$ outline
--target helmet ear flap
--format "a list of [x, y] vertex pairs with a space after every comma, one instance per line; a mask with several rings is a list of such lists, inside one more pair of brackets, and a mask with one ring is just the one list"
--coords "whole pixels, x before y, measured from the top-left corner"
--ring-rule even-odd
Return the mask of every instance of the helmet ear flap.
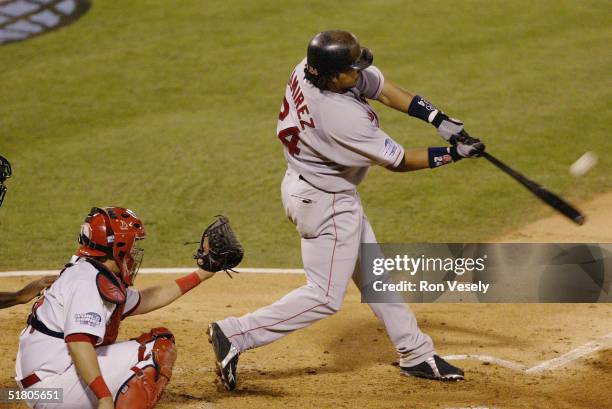
[[81, 224], [80, 232], [78, 238], [78, 243], [82, 245], [84, 244], [88, 244], [87, 242], [91, 239], [92, 233], [92, 229], [90, 224], [91, 218], [92, 217], [87, 217], [84, 222], [84, 223]]
[[93, 207], [81, 225], [78, 240], [80, 247], [77, 253], [78, 256], [99, 257], [103, 257], [112, 255], [112, 241], [109, 241], [110, 226], [108, 223], [108, 217], [103, 209], [97, 207]]

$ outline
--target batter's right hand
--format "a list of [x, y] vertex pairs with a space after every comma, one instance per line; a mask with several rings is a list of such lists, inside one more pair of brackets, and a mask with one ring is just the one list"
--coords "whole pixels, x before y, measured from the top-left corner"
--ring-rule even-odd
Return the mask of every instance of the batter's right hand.
[[473, 144], [468, 145], [468, 144], [459, 143], [455, 146], [459, 155], [465, 158], [472, 158], [481, 156], [485, 149], [485, 145], [478, 140], [478, 142]]
[[458, 155], [464, 158], [481, 157], [486, 148], [484, 144], [479, 139], [471, 137], [464, 129], [457, 135], [452, 136], [449, 141], [453, 146], [455, 148]]

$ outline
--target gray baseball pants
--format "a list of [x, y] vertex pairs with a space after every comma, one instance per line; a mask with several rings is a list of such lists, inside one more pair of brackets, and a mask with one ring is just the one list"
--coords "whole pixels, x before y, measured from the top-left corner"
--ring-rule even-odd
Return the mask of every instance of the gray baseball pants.
[[[357, 273], [360, 243], [377, 243], [370, 223], [364, 213], [358, 193], [354, 190], [335, 193], [327, 193], [313, 187], [294, 171], [289, 168], [282, 183], [282, 200], [287, 215], [295, 225], [301, 237], [301, 252], [307, 281], [305, 285], [292, 291], [276, 302], [239, 318], [230, 317], [217, 322], [223, 332], [241, 352], [270, 343], [298, 329], [308, 326], [321, 319], [332, 315], [340, 310], [348, 285], [352, 277], [359, 286]], [[405, 303], [375, 303], [368, 304], [380, 322], [384, 325], [390, 338], [401, 357], [402, 365], [407, 366], [415, 365], [434, 355], [432, 339], [420, 331], [414, 315]]]

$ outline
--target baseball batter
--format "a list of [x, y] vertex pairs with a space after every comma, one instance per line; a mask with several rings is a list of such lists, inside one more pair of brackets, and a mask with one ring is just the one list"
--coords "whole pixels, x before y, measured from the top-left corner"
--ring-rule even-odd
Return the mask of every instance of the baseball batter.
[[144, 251], [138, 246], [146, 236], [141, 220], [131, 210], [119, 207], [92, 208], [82, 225], [79, 240], [80, 248], [55, 282], [34, 305], [26, 327], [21, 334], [16, 362], [16, 381], [21, 388], [62, 388], [64, 401], [60, 404], [29, 401], [29, 407], [147, 409], [153, 408], [170, 380], [177, 353], [173, 334], [165, 328], [155, 328], [130, 341], [115, 343], [121, 321], [127, 317], [147, 313], [166, 306], [214, 274], [199, 270], [177, 280], [140, 290], [131, 289]]
[[[309, 44], [306, 58], [297, 65], [290, 75], [278, 117], [277, 134], [284, 147], [284, 153], [288, 166], [281, 186], [282, 200], [287, 215], [294, 224], [301, 237], [301, 250], [307, 283], [273, 304], [238, 318], [230, 317], [209, 325], [209, 335], [213, 341], [220, 376], [226, 388], [231, 391], [236, 387], [238, 355], [246, 350], [264, 345], [339, 311], [351, 277], [357, 278], [360, 243], [376, 243], [374, 232], [364, 212], [356, 188], [364, 178], [370, 166], [378, 165], [397, 172], [439, 167], [467, 157], [481, 156], [485, 148], [481, 142], [462, 133], [463, 123], [450, 118], [423, 98], [402, 89], [387, 80], [379, 69], [371, 65], [373, 57], [369, 50], [360, 46], [356, 37], [345, 31], [326, 31], [316, 35]], [[385, 327], [400, 357], [399, 364], [402, 374], [441, 380], [459, 380], [464, 378], [463, 371], [451, 365], [435, 354], [431, 338], [420, 330], [413, 314], [404, 303], [370, 304], [370, 308]], [[372, 99], [433, 124], [450, 146], [406, 150], [380, 129], [378, 117], [366, 99]]]

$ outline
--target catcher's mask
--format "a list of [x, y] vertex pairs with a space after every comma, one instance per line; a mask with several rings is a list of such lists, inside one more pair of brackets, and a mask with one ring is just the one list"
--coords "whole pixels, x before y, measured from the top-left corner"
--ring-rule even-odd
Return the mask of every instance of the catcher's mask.
[[79, 241], [81, 245], [76, 254], [77, 256], [102, 257], [108, 257], [114, 260], [120, 271], [119, 276], [127, 286], [132, 286], [143, 258], [144, 249], [137, 247], [137, 242], [142, 240], [147, 236], [141, 221], [133, 211], [120, 207], [107, 207], [101, 208], [93, 207], [81, 227]]
[[5, 196], [7, 188], [4, 183], [7, 178], [11, 177], [12, 173], [11, 167], [9, 162], [7, 159], [0, 155], [0, 206], [1, 206]]

